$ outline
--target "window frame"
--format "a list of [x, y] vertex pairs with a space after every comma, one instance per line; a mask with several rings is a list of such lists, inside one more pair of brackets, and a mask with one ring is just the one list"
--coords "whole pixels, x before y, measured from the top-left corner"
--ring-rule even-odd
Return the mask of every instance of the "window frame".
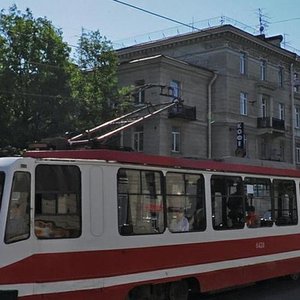
[[[81, 171], [79, 166], [71, 164], [37, 164], [35, 171], [35, 197], [34, 220], [35, 227], [34, 232], [37, 239], [66, 239], [79, 238], [82, 233], [82, 184]], [[46, 182], [46, 178], [41, 178], [44, 171], [44, 177], [47, 175], [51, 180]], [[36, 175], [40, 172], [40, 177]]]
[[174, 153], [180, 153], [181, 149], [181, 132], [179, 127], [172, 127], [171, 138], [172, 138], [171, 145], [171, 152]]
[[265, 59], [261, 59], [260, 62], [260, 80], [262, 81], [266, 81], [267, 75], [267, 61]]
[[[13, 177], [12, 186], [10, 194], [9, 205], [5, 229], [5, 233], [4, 240], [5, 244], [9, 244], [17, 242], [24, 240], [29, 239], [30, 235], [30, 219], [31, 189], [31, 176], [30, 172], [22, 171], [16, 171]], [[28, 178], [22, 182], [19, 183], [20, 187], [22, 183], [22, 192], [17, 188], [15, 192], [15, 187], [17, 184], [15, 177], [20, 174], [28, 176]], [[9, 228], [15, 229], [16, 231], [15, 235], [9, 236]], [[26, 185], [27, 191], [23, 191], [24, 183], [29, 185]], [[24, 200], [23, 195], [28, 199], [19, 203], [19, 201]], [[14, 193], [18, 200], [13, 199]], [[13, 202], [15, 202], [13, 207], [12, 208]], [[28, 195], [26, 197], [26, 192]], [[21, 193], [25, 193], [24, 195]], [[17, 231], [20, 230], [20, 232]]]
[[295, 113], [295, 125], [294, 123], [295, 128], [300, 128], [300, 106], [296, 105], [294, 109]]
[[[274, 209], [274, 219], [276, 226], [291, 226], [298, 225], [299, 219], [298, 221], [297, 193], [296, 189], [299, 188], [294, 180], [288, 179], [274, 178], [272, 182], [273, 193]], [[281, 184], [285, 185], [284, 184], [288, 185], [289, 183], [293, 185], [294, 189], [293, 190], [293, 199], [290, 199], [289, 195], [287, 190], [281, 189], [277, 191], [275, 183]], [[288, 209], [283, 206], [288, 199]], [[284, 197], [282, 197], [282, 192], [285, 192]], [[288, 211], [288, 216], [286, 213]], [[292, 213], [296, 213], [295, 215]]]
[[143, 152], [144, 150], [144, 128], [143, 126], [139, 126], [134, 129], [133, 136], [133, 149], [138, 152]]
[[[118, 222], [118, 226], [119, 234], [123, 236], [145, 235], [162, 234], [165, 230], [166, 225], [165, 218], [164, 181], [162, 172], [158, 170], [137, 169], [131, 168], [119, 168], [116, 176], [117, 180]], [[147, 176], [154, 175], [155, 185], [150, 181], [147, 182]], [[156, 186], [156, 180], [159, 180], [159, 186]]]
[[247, 116], [248, 114], [248, 93], [246, 92], [241, 91], [240, 94], [240, 114], [244, 116]]
[[278, 104], [279, 114], [279, 119], [281, 120], [285, 120], [285, 105], [284, 103], [280, 103]]
[[[215, 173], [210, 178], [211, 195], [212, 217], [212, 223], [213, 229], [217, 231], [230, 230], [242, 230], [245, 226], [245, 201], [244, 184], [243, 180], [242, 175], [222, 175]], [[220, 182], [216, 182], [216, 180]]]
[[175, 99], [177, 99], [181, 98], [181, 82], [177, 80], [172, 79], [170, 82], [171, 95], [169, 96], [171, 96]]
[[180, 172], [168, 171], [165, 175], [165, 187], [166, 185], [165, 193], [166, 197], [167, 225], [169, 231], [173, 233], [194, 232], [201, 232], [206, 230], [207, 224], [206, 204], [205, 195], [205, 179], [203, 174], [195, 173]]
[[240, 52], [240, 74], [243, 75], [247, 75], [247, 53], [243, 52]]

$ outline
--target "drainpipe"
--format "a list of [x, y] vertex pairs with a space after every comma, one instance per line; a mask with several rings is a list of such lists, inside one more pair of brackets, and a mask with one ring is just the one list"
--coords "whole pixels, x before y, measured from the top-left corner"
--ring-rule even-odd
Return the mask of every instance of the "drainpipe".
[[212, 118], [212, 86], [216, 79], [217, 79], [217, 75], [215, 72], [214, 75], [208, 85], [208, 100], [207, 125], [208, 130], [207, 135], [208, 136], [207, 143], [207, 153], [208, 159], [211, 159], [212, 157], [212, 136], [211, 132]]
[[292, 124], [291, 123], [292, 127], [292, 163], [295, 167], [296, 164], [295, 157], [295, 119], [295, 108], [294, 89], [294, 66], [292, 62], [290, 66], [291, 82], [291, 102]]

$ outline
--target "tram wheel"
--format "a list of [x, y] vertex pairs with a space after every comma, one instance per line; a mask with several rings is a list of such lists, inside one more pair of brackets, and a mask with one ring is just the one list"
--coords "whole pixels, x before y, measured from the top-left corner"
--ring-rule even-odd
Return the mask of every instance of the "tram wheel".
[[169, 300], [187, 300], [188, 298], [189, 291], [188, 287], [188, 283], [186, 281], [182, 280], [183, 281], [178, 281], [170, 283], [169, 288]]

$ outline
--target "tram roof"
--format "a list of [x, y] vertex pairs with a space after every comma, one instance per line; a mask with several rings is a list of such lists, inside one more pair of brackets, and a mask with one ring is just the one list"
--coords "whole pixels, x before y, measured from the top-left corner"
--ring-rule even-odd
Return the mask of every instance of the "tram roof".
[[294, 169], [288, 169], [242, 164], [223, 162], [212, 160], [200, 160], [194, 159], [173, 157], [167, 156], [149, 155], [141, 153], [101, 149], [86, 149], [82, 150], [53, 150], [33, 151], [29, 151], [24, 154], [25, 157], [29, 157], [43, 159], [67, 159], [90, 160], [101, 160], [132, 164], [156, 166], [174, 168], [201, 170], [207, 170], [223, 172], [242, 173], [279, 176], [294, 177], [300, 178], [300, 170]]

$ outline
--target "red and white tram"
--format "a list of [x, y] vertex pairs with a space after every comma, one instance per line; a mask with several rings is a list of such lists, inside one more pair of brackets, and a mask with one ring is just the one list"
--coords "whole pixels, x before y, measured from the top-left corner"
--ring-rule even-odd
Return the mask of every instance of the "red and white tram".
[[300, 171], [229, 164], [212, 161], [201, 161], [106, 150], [68, 150], [64, 151], [37, 151], [27, 152], [24, 157], [0, 158], [0, 299], [48, 300], [149, 299], [186, 299], [189, 291], [211, 291], [300, 272], [300, 250], [299, 199]]

